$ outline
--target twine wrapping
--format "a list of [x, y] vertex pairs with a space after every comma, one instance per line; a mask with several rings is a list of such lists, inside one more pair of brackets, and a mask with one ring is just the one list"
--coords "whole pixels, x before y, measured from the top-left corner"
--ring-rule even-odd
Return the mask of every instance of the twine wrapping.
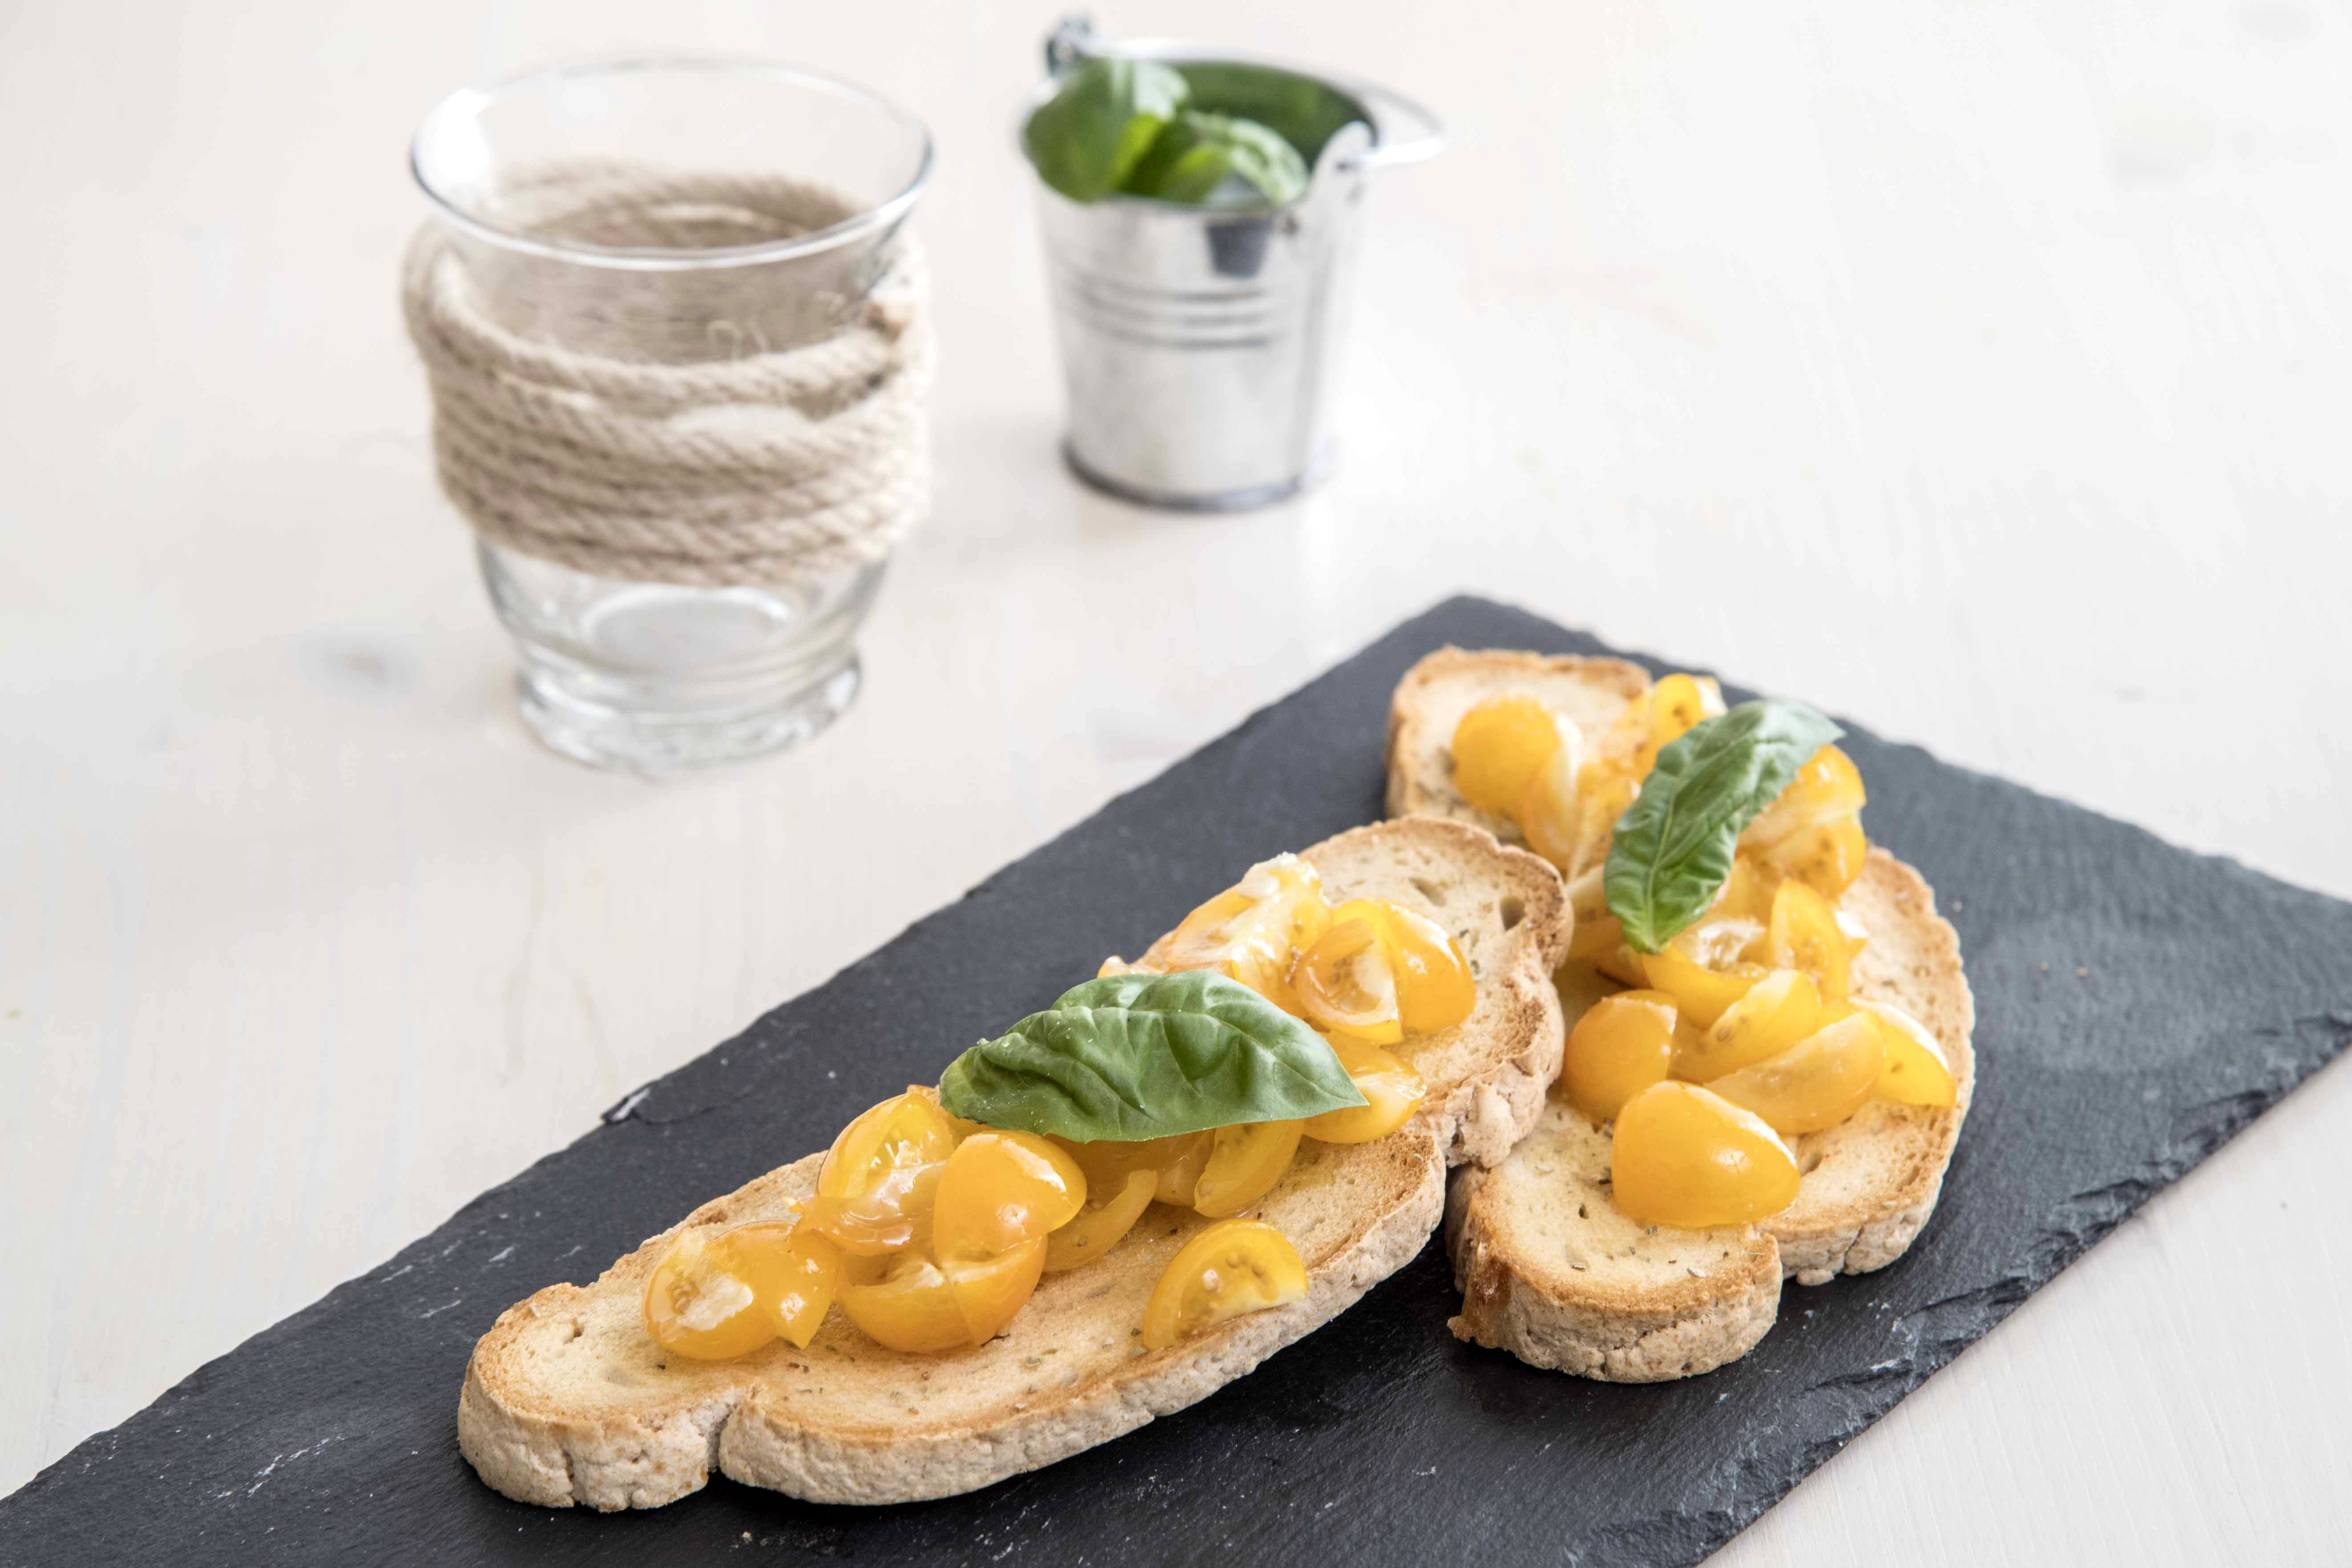
[[[442, 489], [477, 531], [499, 544], [604, 578], [713, 586], [796, 582], [883, 560], [928, 508], [929, 471], [925, 406], [933, 360], [925, 276], [917, 249], [902, 238], [886, 273], [845, 329], [805, 346], [692, 363], [662, 363], [761, 342], [760, 314], [793, 285], [761, 267], [633, 270], [522, 256], [514, 277], [482, 291], [445, 229], [430, 222], [413, 238], [404, 263], [403, 310], [431, 383], [435, 457]], [[775, 177], [655, 174], [606, 163], [548, 165], [502, 190], [503, 216], [536, 235], [622, 247], [690, 249], [757, 243], [830, 226], [856, 209], [823, 187]], [[841, 296], [818, 295], [797, 303], [837, 314]], [[485, 310], [485, 291], [497, 301], [503, 322]]]

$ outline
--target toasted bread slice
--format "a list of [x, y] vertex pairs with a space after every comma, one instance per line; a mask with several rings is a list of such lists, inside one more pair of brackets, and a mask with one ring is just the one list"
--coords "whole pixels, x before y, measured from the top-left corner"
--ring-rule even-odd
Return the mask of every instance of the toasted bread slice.
[[[1402, 819], [1350, 830], [1300, 852], [1320, 876], [1329, 903], [1366, 897], [1388, 900], [1421, 912], [1456, 936], [1476, 980], [1477, 1000], [1471, 1016], [1449, 1030], [1409, 1037], [1393, 1050], [1421, 1072], [1432, 1090], [1418, 1116], [1434, 1126], [1449, 1163], [1495, 1164], [1534, 1124], [1559, 1067], [1565, 1036], [1559, 998], [1549, 977], [1566, 956], [1570, 918], [1563, 885], [1552, 866], [1525, 849], [1507, 847], [1480, 828], [1432, 817]], [[1154, 942], [1133, 966], [1150, 969], [1164, 956], [1171, 933]], [[1129, 968], [1114, 958], [1104, 973]]]
[[613, 1510], [659, 1506], [702, 1488], [713, 1471], [815, 1502], [886, 1503], [959, 1494], [1065, 1458], [1194, 1403], [1343, 1310], [1419, 1251], [1440, 1216], [1444, 1165], [1433, 1128], [1418, 1121], [1381, 1141], [1343, 1147], [1304, 1142], [1288, 1174], [1254, 1212], [1284, 1231], [1308, 1268], [1309, 1291], [1300, 1301], [1240, 1317], [1166, 1350], [1143, 1351], [1139, 1330], [1150, 1291], [1178, 1248], [1210, 1220], [1159, 1204], [1098, 1263], [1045, 1277], [1009, 1332], [977, 1348], [931, 1357], [887, 1351], [833, 1313], [804, 1352], [781, 1341], [735, 1362], [698, 1363], [666, 1354], [644, 1330], [640, 1305], [647, 1277], [681, 1230], [787, 1217], [793, 1201], [811, 1194], [823, 1155], [813, 1155], [756, 1179], [638, 1247], [590, 1286], [551, 1285], [507, 1310], [476, 1347], [459, 1398], [459, 1447], [489, 1486], [526, 1503]]
[[[1935, 914], [1933, 893], [1915, 870], [1875, 848], [1841, 903], [1871, 934], [1853, 973], [1856, 994], [1895, 1003], [1921, 1021], [1946, 1048], [1960, 1088], [1958, 1106], [1939, 1111], [1872, 1102], [1839, 1127], [1792, 1141], [1804, 1174], [1796, 1204], [1764, 1226], [1698, 1233], [1635, 1226], [1604, 1202], [1608, 1136], [1554, 1096], [1529, 1138], [1490, 1174], [1457, 1173], [1448, 1202], [1448, 1242], [1465, 1299], [1456, 1334], [1542, 1364], [1615, 1381], [1641, 1381], [1701, 1373], [1745, 1352], [1771, 1325], [1782, 1276], [1808, 1284], [1882, 1267], [1902, 1255], [1932, 1212], [1973, 1087], [1972, 1007], [1952, 927]], [[1524, 691], [1574, 724], [1588, 760], [1610, 741], [1616, 718], [1648, 689], [1647, 676], [1623, 661], [1445, 648], [1425, 658], [1401, 680], [1391, 706], [1388, 793], [1391, 807], [1489, 825], [1496, 819], [1465, 802], [1451, 783], [1450, 737], [1464, 713], [1487, 697]], [[1558, 978], [1570, 1022], [1615, 984], [1588, 972], [1563, 972]]]
[[[1610, 1134], [1552, 1094], [1537, 1130], [1494, 1172], [1457, 1172], [1447, 1200], [1447, 1238], [1465, 1306], [1451, 1326], [1457, 1336], [1536, 1363], [1608, 1381], [1653, 1381], [1703, 1373], [1745, 1353], [1771, 1326], [1784, 1274], [1806, 1285], [1883, 1267], [1901, 1255], [1931, 1215], [1974, 1088], [1973, 1010], [1952, 928], [1935, 913], [1932, 893], [1913, 868], [1874, 847], [1839, 907], [1864, 921], [1871, 939], [1853, 966], [1853, 994], [1897, 1005], [1925, 1025], [1943, 1047], [1958, 1084], [1956, 1106], [1935, 1110], [1872, 1101], [1840, 1126], [1790, 1140], [1802, 1173], [1797, 1202], [1765, 1223], [1698, 1231], [1642, 1226], [1622, 1215], [1609, 1199]], [[1559, 976], [1566, 1005], [1574, 1015], [1619, 986], [1580, 968]]]
[[1386, 806], [1391, 817], [1427, 814], [1476, 824], [1507, 845], [1525, 842], [1513, 820], [1473, 806], [1454, 786], [1450, 743], [1460, 721], [1470, 709], [1486, 699], [1516, 692], [1533, 696], [1557, 715], [1573, 721], [1588, 762], [1609, 735], [1612, 723], [1627, 704], [1647, 693], [1651, 679], [1641, 668], [1622, 659], [1444, 647], [1423, 658], [1405, 674], [1393, 694], [1389, 728]]
[[508, 1310], [478, 1344], [459, 1398], [459, 1446], [490, 1486], [527, 1502], [612, 1509], [658, 1506], [702, 1487], [712, 1471], [816, 1501], [874, 1503], [949, 1496], [1053, 1462], [1195, 1402], [1332, 1317], [1413, 1256], [1440, 1220], [1448, 1150], [1504, 1152], [1534, 1118], [1559, 1065], [1563, 1034], [1559, 999], [1549, 979], [1569, 937], [1566, 896], [1549, 866], [1464, 825], [1426, 820], [1360, 828], [1306, 851], [1335, 897], [1389, 896], [1424, 910], [1460, 937], [1478, 975], [1478, 1005], [1457, 1028], [1407, 1043], [1434, 1090], [1423, 1110], [1394, 1134], [1358, 1146], [1303, 1143], [1289, 1173], [1255, 1210], [1297, 1246], [1310, 1279], [1304, 1300], [1242, 1317], [1164, 1351], [1140, 1349], [1143, 1306], [1171, 1257], [1207, 1220], [1159, 1205], [1100, 1262], [1045, 1279], [1007, 1334], [977, 1348], [932, 1357], [887, 1352], [833, 1314], [805, 1352], [781, 1342], [734, 1362], [703, 1363], [666, 1356], [644, 1331], [639, 1308], [647, 1276], [681, 1230], [782, 1217], [813, 1189], [820, 1154], [765, 1174], [642, 1246], [590, 1286], [552, 1285]]

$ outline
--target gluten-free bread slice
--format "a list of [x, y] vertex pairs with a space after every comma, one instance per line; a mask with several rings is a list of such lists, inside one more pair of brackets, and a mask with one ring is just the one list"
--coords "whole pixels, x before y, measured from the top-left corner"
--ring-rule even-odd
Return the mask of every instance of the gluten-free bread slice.
[[776, 1170], [709, 1204], [618, 1262], [592, 1286], [552, 1285], [505, 1312], [475, 1350], [459, 1401], [460, 1447], [490, 1486], [542, 1506], [652, 1507], [698, 1489], [714, 1471], [815, 1501], [879, 1503], [951, 1495], [1050, 1463], [1197, 1401], [1339, 1312], [1418, 1252], [1440, 1219], [1448, 1149], [1507, 1149], [1520, 1104], [1531, 1121], [1559, 1062], [1562, 1016], [1549, 976], [1568, 940], [1566, 899], [1550, 867], [1471, 827], [1432, 822], [1381, 826], [1338, 837], [1307, 852], [1334, 897], [1392, 896], [1429, 913], [1463, 939], [1478, 977], [1478, 1006], [1462, 1026], [1407, 1044], [1434, 1089], [1423, 1110], [1389, 1137], [1349, 1147], [1303, 1142], [1290, 1172], [1251, 1213], [1284, 1231], [1308, 1268], [1308, 1296], [1290, 1305], [1244, 1316], [1161, 1351], [1142, 1351], [1139, 1329], [1151, 1288], [1181, 1243], [1208, 1222], [1192, 1212], [1156, 1204], [1105, 1258], [1045, 1279], [1005, 1335], [979, 1347], [931, 1357], [887, 1352], [832, 1313], [806, 1352], [782, 1342], [734, 1362], [698, 1363], [665, 1355], [642, 1327], [640, 1302], [647, 1275], [682, 1229], [781, 1218], [813, 1190], [821, 1154]]
[[1288, 1174], [1251, 1213], [1283, 1230], [1308, 1268], [1305, 1299], [1234, 1320], [1158, 1352], [1142, 1350], [1139, 1326], [1153, 1284], [1182, 1243], [1211, 1221], [1156, 1203], [1102, 1260], [1045, 1279], [1007, 1333], [983, 1345], [941, 1355], [904, 1354], [877, 1345], [834, 1311], [805, 1351], [781, 1341], [735, 1362], [699, 1363], [667, 1354], [646, 1332], [640, 1313], [646, 1279], [681, 1230], [785, 1218], [813, 1190], [823, 1155], [812, 1155], [755, 1180], [636, 1248], [590, 1286], [551, 1285], [507, 1310], [475, 1348], [457, 1412], [460, 1449], [492, 1488], [527, 1503], [614, 1510], [660, 1506], [702, 1488], [713, 1472], [815, 1502], [882, 1504], [959, 1494], [1055, 1461], [1196, 1402], [1336, 1315], [1421, 1250], [1442, 1210], [1444, 1165], [1431, 1128], [1418, 1121], [1376, 1142], [1346, 1147], [1304, 1142]]
[[[1410, 1037], [1393, 1049], [1429, 1082], [1430, 1094], [1418, 1116], [1433, 1126], [1449, 1163], [1494, 1164], [1536, 1123], [1546, 1091], [1559, 1074], [1564, 1034], [1559, 998], [1549, 977], [1566, 955], [1570, 918], [1563, 885], [1552, 866], [1527, 850], [1503, 846], [1487, 831], [1457, 822], [1423, 816], [1377, 824], [1342, 833], [1300, 853], [1317, 871], [1329, 903], [1375, 897], [1413, 908], [1460, 941], [1476, 983], [1476, 1004], [1468, 1019], [1445, 1031]], [[1160, 937], [1135, 963], [1154, 968], [1163, 957], [1171, 934]], [[1114, 958], [1104, 973], [1127, 968]]]
[[[1608, 1138], [1553, 1095], [1527, 1141], [1489, 1176], [1459, 1173], [1449, 1198], [1448, 1239], [1466, 1299], [1455, 1331], [1538, 1363], [1622, 1381], [1687, 1375], [1741, 1354], [1769, 1327], [1783, 1274], [1807, 1284], [1884, 1266], [1899, 1257], [1931, 1215], [1973, 1086], [1972, 1011], [1955, 935], [1917, 872], [1875, 848], [1841, 903], [1871, 934], [1854, 969], [1856, 994], [1895, 1002], [1921, 1021], [1945, 1047], [1960, 1086], [1957, 1108], [1937, 1111], [1872, 1102], [1839, 1127], [1792, 1141], [1803, 1174], [1797, 1203], [1766, 1225], [1703, 1234], [1715, 1253], [1702, 1256], [1699, 1234], [1635, 1227], [1603, 1204]], [[1444, 648], [1423, 658], [1400, 681], [1391, 709], [1388, 794], [1391, 808], [1492, 825], [1453, 787], [1450, 741], [1460, 718], [1480, 700], [1514, 692], [1533, 696], [1565, 721], [1586, 762], [1617, 741], [1616, 719], [1649, 689], [1646, 675], [1625, 661]], [[1582, 971], [1559, 975], [1570, 1023], [1615, 984]]]
[[[1931, 1215], [1974, 1088], [1973, 1010], [1952, 928], [1935, 913], [1932, 893], [1913, 868], [1875, 848], [1840, 908], [1864, 921], [1871, 938], [1853, 965], [1853, 994], [1895, 1005], [1919, 1020], [1940, 1044], [1958, 1082], [1957, 1105], [1937, 1110], [1872, 1101], [1840, 1126], [1790, 1140], [1802, 1173], [1796, 1203], [1765, 1223], [1694, 1231], [1639, 1225], [1615, 1209], [1609, 1190], [1610, 1136], [1553, 1093], [1536, 1129], [1495, 1171], [1456, 1173], [1448, 1196], [1446, 1237], [1465, 1303], [1451, 1326], [1459, 1337], [1540, 1364], [1609, 1381], [1653, 1381], [1701, 1373], [1746, 1352], [1771, 1326], [1784, 1274], [1808, 1285], [1885, 1266], [1902, 1254]], [[1580, 968], [1559, 977], [1571, 1016], [1619, 986]]]

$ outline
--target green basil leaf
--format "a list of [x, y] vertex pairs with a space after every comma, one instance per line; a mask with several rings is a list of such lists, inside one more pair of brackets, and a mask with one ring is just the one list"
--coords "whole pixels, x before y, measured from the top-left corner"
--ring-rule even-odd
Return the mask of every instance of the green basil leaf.
[[1024, 129], [1024, 146], [1040, 176], [1056, 191], [1076, 202], [1093, 202], [1118, 188], [1185, 102], [1190, 89], [1180, 73], [1157, 62], [1097, 57], [1073, 72], [1053, 97], [1033, 112]]
[[1814, 753], [1844, 733], [1835, 723], [1802, 704], [1763, 700], [1748, 702], [1699, 723], [1663, 749], [1635, 800], [1616, 824], [1603, 878], [1609, 907], [1622, 922], [1627, 942], [1641, 952], [1656, 952], [1710, 907], [1731, 872], [1738, 834], [1783, 791]]
[[1370, 121], [1364, 105], [1320, 80], [1272, 68], [1238, 62], [1187, 61], [1176, 66], [1191, 89], [1188, 107], [1255, 122], [1274, 132], [1296, 150], [1311, 167], [1330, 138], [1349, 123]]
[[1121, 187], [1129, 194], [1191, 205], [1205, 201], [1228, 174], [1239, 174], [1270, 205], [1284, 205], [1306, 193], [1310, 174], [1298, 152], [1275, 132], [1250, 121], [1187, 110], [1163, 129]]
[[940, 1080], [940, 1102], [950, 1113], [988, 1125], [1080, 1140], [1136, 1141], [1246, 1122], [1304, 1118], [1366, 1103], [1333, 1051], [1313, 1029], [1237, 982], [1206, 970], [1167, 974], [1136, 973], [1098, 978], [1071, 989], [1050, 1008], [1024, 1019], [1003, 1037], [980, 1043], [952, 1062]]

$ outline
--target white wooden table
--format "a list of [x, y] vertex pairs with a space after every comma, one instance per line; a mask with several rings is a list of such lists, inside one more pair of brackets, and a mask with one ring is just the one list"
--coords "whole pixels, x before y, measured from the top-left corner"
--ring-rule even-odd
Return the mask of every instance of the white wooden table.
[[[1631, 645], [1727, 671], [2310, 886], [2352, 895], [2352, 679], [2342, 597], [2352, 562], [2352, 18], [2315, 0], [1819, 0], [1430, 6], [1383, 0], [1104, 5], [1108, 31], [1202, 33], [1330, 63], [1421, 94], [1453, 121], [1454, 149], [1376, 191], [1335, 480], [1286, 510], [1200, 521], [1135, 513], [1076, 489], [1054, 458], [1059, 389], [1010, 122], [1055, 1], [854, 6], [437, 0], [173, 8], [32, 0], [0, 20], [0, 124], [12, 217], [0, 261], [0, 1489], [590, 1126], [596, 1111], [832, 971], [1449, 588], [1486, 589]], [[395, 321], [394, 258], [421, 209], [402, 168], [406, 132], [439, 91], [530, 64], [652, 47], [757, 51], [863, 78], [929, 118], [942, 158], [920, 221], [942, 285], [938, 515], [896, 570], [865, 640], [869, 686], [848, 719], [802, 754], [662, 788], [587, 772], [537, 750], [510, 710], [508, 655], [428, 468], [423, 384]], [[1729, 1547], [1734, 1564], [2340, 1561], [2352, 1455], [2350, 1068], [2336, 1066], [2146, 1210]]]

